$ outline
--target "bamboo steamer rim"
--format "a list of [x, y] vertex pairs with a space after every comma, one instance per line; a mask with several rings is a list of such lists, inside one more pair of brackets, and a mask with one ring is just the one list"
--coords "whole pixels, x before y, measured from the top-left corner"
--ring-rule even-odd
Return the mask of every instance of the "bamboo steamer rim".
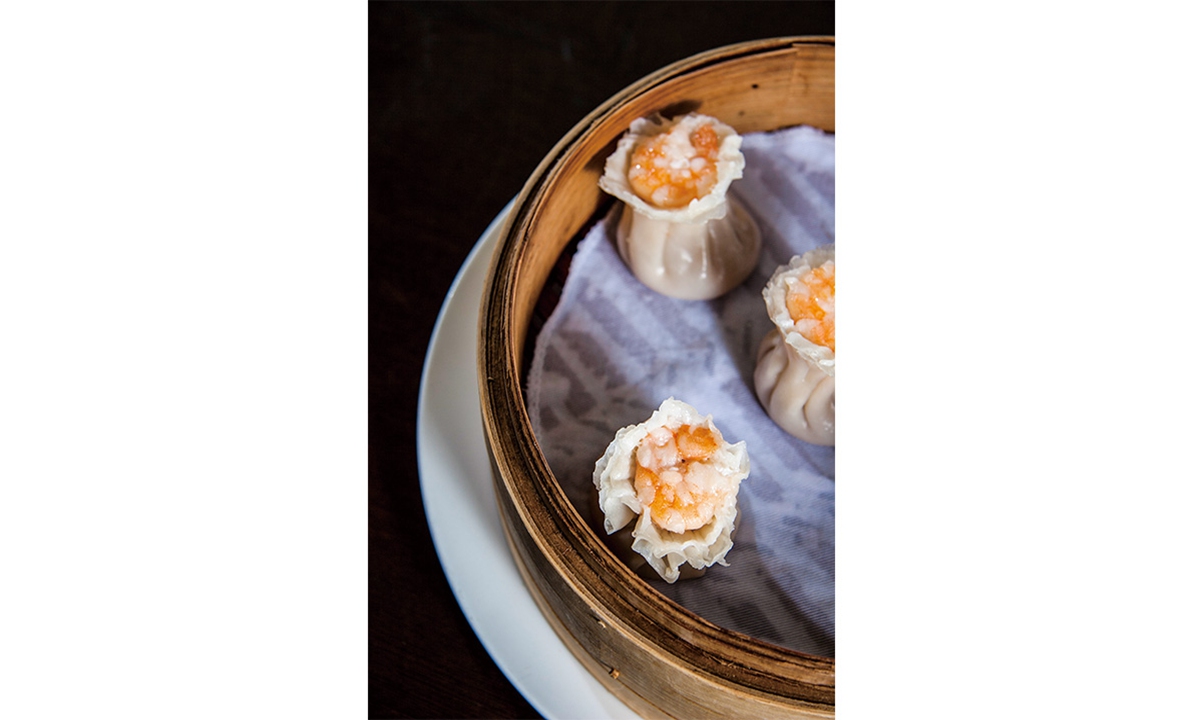
[[[552, 625], [586, 666], [623, 700], [647, 692], [636, 679], [623, 676], [579, 635], [587, 621], [622, 634], [618, 642], [643, 652], [663, 673], [728, 691], [753, 707], [791, 716], [831, 717], [834, 709], [834, 660], [796, 652], [717, 626], [670, 600], [634, 574], [610, 552], [569, 502], [537, 443], [524, 401], [522, 360], [533, 307], [552, 266], [569, 240], [601, 209], [594, 184], [607, 153], [596, 151], [600, 145], [610, 148], [627, 126], [637, 101], [672, 83], [684, 83], [719, 65], [777, 57], [799, 69], [802, 58], [816, 57], [828, 79], [828, 114], [815, 124], [832, 131], [832, 72], [834, 41], [833, 37], [788, 37], [748, 42], [707, 51], [668, 66], [628, 86], [584, 118], [543, 159], [516, 200], [492, 256], [481, 304], [478, 354], [481, 412], [505, 531], [525, 581]], [[633, 703], [645, 714], [671, 714], [670, 700], [658, 707], [654, 697], [642, 697], [648, 704]], [[590, 618], [562, 617], [563, 608], [585, 609]], [[794, 69], [788, 83], [810, 82]], [[579, 203], [561, 201], [564, 193], [580, 197]]]

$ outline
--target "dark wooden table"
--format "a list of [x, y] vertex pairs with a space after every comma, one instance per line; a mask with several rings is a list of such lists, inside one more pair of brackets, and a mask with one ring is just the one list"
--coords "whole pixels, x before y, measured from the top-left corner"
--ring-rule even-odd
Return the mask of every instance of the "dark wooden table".
[[615, 2], [559, 3], [372, 2], [369, 7], [369, 701], [370, 717], [485, 718], [537, 717], [537, 712], [510, 684], [485, 651], [459, 609], [436, 556], [421, 502], [415, 435], [419, 381], [425, 353], [441, 303], [459, 267], [489, 222], [519, 190], [544, 155], [579, 119], [623, 87], [662, 66], [704, 50], [741, 41], [784, 35], [834, 35], [834, 3]]

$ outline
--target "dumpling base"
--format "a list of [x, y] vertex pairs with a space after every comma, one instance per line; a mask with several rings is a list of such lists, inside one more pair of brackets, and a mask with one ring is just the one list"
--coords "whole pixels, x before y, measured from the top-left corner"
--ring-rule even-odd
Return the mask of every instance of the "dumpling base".
[[[593, 486], [590, 506], [591, 512], [590, 525], [608, 548], [620, 561], [645, 581], [663, 580], [661, 573], [641, 554], [633, 549], [635, 524], [631, 522], [611, 533], [605, 532], [603, 511], [600, 506], [598, 490]], [[705, 575], [708, 566], [697, 568], [686, 562], [678, 566], [678, 580], [696, 579]]]
[[786, 342], [781, 332], [772, 329], [760, 344], [754, 378], [755, 391], [760, 402], [772, 420], [784, 430], [799, 439], [816, 445], [833, 446], [835, 431], [835, 378], [811, 359]]
[[729, 195], [726, 199], [728, 212], [722, 217], [698, 223], [675, 222], [648, 217], [626, 204], [617, 230], [617, 245], [620, 255], [635, 277], [648, 287], [666, 296], [687, 300], [707, 300], [721, 296], [743, 282], [756, 267], [761, 249], [761, 231], [742, 203]]

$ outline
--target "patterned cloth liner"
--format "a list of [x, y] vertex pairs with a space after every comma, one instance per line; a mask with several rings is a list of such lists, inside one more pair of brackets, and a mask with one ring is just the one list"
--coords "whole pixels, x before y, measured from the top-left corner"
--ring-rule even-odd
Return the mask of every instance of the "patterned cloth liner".
[[809, 445], [781, 431], [762, 409], [754, 394], [753, 375], [759, 343], [772, 328], [760, 292], [773, 271], [794, 256], [834, 241], [834, 135], [803, 126], [770, 133], [744, 135], [745, 175], [730, 188], [761, 225], [764, 249], [757, 268], [747, 281], [723, 297], [710, 301], [682, 301], [659, 295], [635, 280], [615, 250], [615, 222], [622, 208], [620, 203], [579, 242], [560, 301], [537, 338], [528, 380], [528, 407], [536, 436], [551, 467], [571, 502], [586, 520], [592, 518], [592, 469], [619, 428], [646, 420], [666, 397], [678, 398], [709, 414], [729, 442], [747, 441], [751, 472], [739, 491], [739, 515], [728, 567], [714, 566], [702, 577], [669, 584], [657, 579], [650, 583], [666, 596], [714, 624], [800, 652], [834, 657], [834, 448]]

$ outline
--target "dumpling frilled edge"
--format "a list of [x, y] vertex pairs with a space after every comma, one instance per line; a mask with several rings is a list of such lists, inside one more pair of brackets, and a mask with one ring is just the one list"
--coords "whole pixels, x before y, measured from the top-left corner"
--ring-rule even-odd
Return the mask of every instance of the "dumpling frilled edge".
[[[656, 114], [635, 120], [628, 131], [621, 137], [615, 150], [606, 160], [604, 173], [599, 182], [600, 188], [624, 202], [641, 214], [653, 219], [674, 222], [699, 223], [724, 217], [727, 208], [726, 194], [733, 181], [742, 177], [745, 164], [744, 156], [740, 150], [742, 139], [733, 128], [709, 116], [694, 113], [668, 120]], [[665, 209], [649, 204], [634, 192], [628, 180], [629, 160], [639, 141], [668, 131], [677, 125], [684, 125], [690, 131], [705, 124], [711, 124], [720, 140], [716, 164], [717, 182], [707, 194], [692, 200], [683, 208]]]
[[811, 342], [800, 333], [787, 308], [786, 300], [788, 279], [794, 278], [798, 279], [811, 270], [829, 261], [835, 261], [835, 245], [829, 244], [810, 251], [801, 256], [793, 257], [787, 265], [778, 267], [762, 291], [768, 314], [788, 345], [831, 377], [835, 375], [835, 353], [827, 347]]

